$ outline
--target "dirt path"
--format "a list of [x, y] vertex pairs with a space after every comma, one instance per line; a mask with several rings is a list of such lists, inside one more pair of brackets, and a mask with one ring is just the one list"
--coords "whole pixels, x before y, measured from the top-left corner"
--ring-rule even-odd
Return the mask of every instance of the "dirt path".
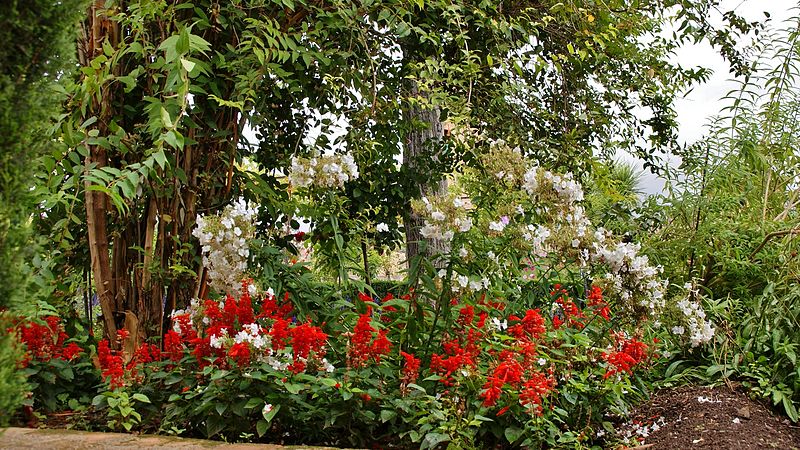
[[656, 393], [650, 401], [634, 410], [623, 430], [623, 435], [638, 437], [643, 448], [654, 450], [712, 449], [717, 450], [800, 449], [800, 428], [784, 417], [777, 416], [762, 404], [750, 399], [745, 393], [725, 387], [704, 387], [686, 386]]
[[283, 446], [260, 444], [226, 444], [222, 442], [162, 436], [121, 434], [123, 433], [100, 433], [53, 429], [9, 428], [0, 431], [0, 449], [36, 449], [40, 450], [49, 449], [65, 450], [70, 449], [159, 449], [163, 448], [172, 449], [195, 449], [236, 450], [298, 450], [302, 449], [317, 450], [329, 449], [325, 447]]

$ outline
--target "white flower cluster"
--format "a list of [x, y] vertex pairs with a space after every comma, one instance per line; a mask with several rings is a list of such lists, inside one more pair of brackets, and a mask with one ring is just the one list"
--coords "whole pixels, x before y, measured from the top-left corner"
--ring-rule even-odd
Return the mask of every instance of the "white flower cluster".
[[[697, 347], [710, 341], [714, 336], [715, 330], [710, 321], [706, 320], [706, 314], [699, 302], [695, 301], [691, 301], [687, 298], [678, 301], [676, 306], [683, 313], [688, 329], [688, 338], [692, 347]], [[676, 326], [672, 328], [672, 332], [677, 335], [683, 335], [687, 330], [682, 326]], [[687, 288], [691, 293], [691, 284], [687, 284]]]
[[359, 178], [359, 171], [352, 154], [333, 154], [331, 155], [320, 155], [310, 158], [303, 158], [293, 157], [289, 175], [289, 181], [293, 187], [302, 188], [312, 186], [327, 188], [342, 188], [346, 182]]
[[534, 166], [528, 169], [524, 175], [522, 187], [529, 195], [533, 195], [537, 191], [538, 187], [538, 167]]
[[660, 278], [663, 268], [650, 265], [648, 257], [644, 255], [639, 255], [640, 245], [631, 243], [617, 242], [609, 245], [595, 243], [592, 258], [595, 262], [604, 263], [610, 272], [605, 275], [606, 284], [617, 292], [622, 300], [627, 301], [638, 299], [639, 305], [647, 308], [651, 317], [656, 318], [665, 305], [665, 294], [669, 281]]
[[532, 249], [532, 253], [539, 257], [543, 257], [547, 256], [548, 252], [547, 248], [545, 246], [545, 241], [551, 236], [551, 230], [547, 227], [543, 225], [536, 225], [529, 224], [527, 227], [527, 231], [523, 233], [523, 239], [531, 244]]
[[568, 173], [562, 176], [563, 175], [554, 174], [548, 171], [544, 171], [543, 175], [544, 179], [551, 182], [554, 190], [568, 203], [573, 203], [582, 201], [584, 197], [583, 189], [580, 183], [574, 179], [572, 173]]
[[[480, 278], [473, 276], [471, 277], [467, 275], [458, 275], [454, 278], [456, 283], [452, 287], [453, 292], [457, 292], [460, 289], [469, 289], [473, 291], [488, 290], [491, 285], [490, 280], [485, 276]], [[437, 274], [440, 279], [444, 279], [446, 275], [446, 270], [441, 268]]]
[[199, 215], [197, 219], [197, 225], [192, 234], [201, 242], [204, 266], [208, 271], [210, 287], [218, 293], [229, 294], [237, 294], [241, 288], [241, 282], [245, 277], [249, 247], [248, 243], [255, 235], [255, 221], [258, 211], [256, 207], [241, 198], [224, 209], [221, 214], [209, 216]]
[[432, 203], [427, 197], [423, 197], [422, 202], [427, 216], [420, 230], [420, 234], [427, 239], [436, 239], [449, 243], [453, 238], [456, 232], [468, 232], [473, 226], [472, 219], [467, 216], [466, 202], [457, 196], [450, 201], [450, 197], [435, 198]]
[[261, 329], [259, 325], [255, 323], [251, 323], [243, 326], [241, 331], [237, 333], [234, 338], [234, 342], [237, 343], [247, 342], [253, 347], [257, 349], [261, 349], [270, 345], [270, 341], [269, 336], [265, 334], [261, 334]]

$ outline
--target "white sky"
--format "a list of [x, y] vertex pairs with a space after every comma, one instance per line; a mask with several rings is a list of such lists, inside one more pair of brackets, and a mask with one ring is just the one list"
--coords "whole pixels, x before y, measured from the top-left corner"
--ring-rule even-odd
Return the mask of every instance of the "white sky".
[[[712, 69], [713, 73], [708, 82], [697, 86], [686, 96], [677, 100], [675, 106], [679, 125], [678, 136], [681, 144], [692, 144], [703, 136], [709, 117], [717, 114], [724, 105], [720, 99], [731, 90], [736, 88], [729, 66], [716, 51], [707, 42], [695, 45], [688, 45], [680, 49], [672, 60], [684, 67], [693, 67], [700, 66]], [[748, 21], [765, 20], [764, 11], [769, 12], [771, 16], [769, 26], [780, 29], [784, 21], [792, 16], [790, 9], [798, 6], [798, 0], [723, 0], [719, 8], [721, 12], [734, 10]], [[646, 172], [641, 188], [648, 194], [661, 192], [664, 182], [648, 172]], [[631, 160], [627, 155], [622, 159]], [[721, 18], [719, 12], [716, 18]]]

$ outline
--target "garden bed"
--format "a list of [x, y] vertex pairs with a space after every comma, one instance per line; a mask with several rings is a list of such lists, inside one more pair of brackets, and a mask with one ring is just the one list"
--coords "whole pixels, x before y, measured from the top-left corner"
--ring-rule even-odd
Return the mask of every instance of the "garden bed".
[[641, 437], [642, 445], [638, 448], [665, 449], [684, 449], [693, 448], [749, 450], [774, 448], [783, 449], [800, 448], [800, 427], [794, 426], [787, 418], [775, 415], [764, 405], [751, 399], [743, 391], [723, 386], [713, 388], [707, 387], [686, 386], [656, 393], [650, 401], [634, 410], [624, 427], [622, 432]]

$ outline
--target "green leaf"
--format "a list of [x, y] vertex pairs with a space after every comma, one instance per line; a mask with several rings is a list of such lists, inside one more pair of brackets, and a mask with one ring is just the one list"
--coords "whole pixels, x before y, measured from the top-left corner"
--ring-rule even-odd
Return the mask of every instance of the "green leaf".
[[334, 387], [338, 382], [337, 380], [329, 378], [323, 378], [319, 380], [323, 385], [330, 387]]
[[261, 407], [264, 402], [264, 400], [260, 398], [250, 398], [244, 406], [244, 409], [249, 410], [255, 409], [256, 408]]
[[[161, 149], [153, 155], [156, 161], [163, 170], [167, 164], [166, 156], [163, 149]], [[223, 377], [228, 372], [224, 371], [220, 371], [214, 374], [219, 378], [211, 378], [216, 379]]]
[[163, 106], [160, 109], [161, 118], [164, 128], [173, 128], [173, 123], [169, 113]]
[[426, 434], [420, 447], [421, 450], [428, 449], [432, 449], [439, 445], [440, 443], [450, 441], [450, 436], [446, 434], [440, 433], [431, 432]]
[[271, 409], [268, 411], [266, 411], [262, 409], [262, 415], [264, 419], [267, 423], [270, 423], [273, 419], [280, 409], [281, 405], [273, 405]]
[[397, 416], [397, 412], [393, 410], [382, 410], [380, 414], [380, 418], [383, 423], [387, 422], [391, 420], [395, 417]]
[[141, 393], [134, 393], [132, 397], [133, 399], [143, 403], [151, 403], [151, 402], [147, 396]]
[[504, 435], [508, 442], [512, 444], [521, 438], [524, 434], [524, 430], [517, 427], [507, 427], [504, 432]]
[[223, 402], [217, 402], [215, 405], [215, 409], [217, 413], [221, 416], [227, 409], [228, 408], [228, 404]]
[[267, 431], [269, 426], [268, 422], [264, 420], [259, 420], [256, 425], [256, 429], [258, 436], [258, 437], [262, 437]]
[[184, 69], [188, 72], [192, 72], [196, 65], [195, 63], [191, 61], [181, 57], [180, 61]]
[[798, 422], [798, 413], [796, 408], [791, 400], [788, 396], [784, 396], [782, 402], [784, 408], [786, 412], [790, 419], [794, 422]]
[[304, 386], [302, 384], [292, 383], [285, 383], [284, 386], [290, 394], [297, 394], [302, 390]]

